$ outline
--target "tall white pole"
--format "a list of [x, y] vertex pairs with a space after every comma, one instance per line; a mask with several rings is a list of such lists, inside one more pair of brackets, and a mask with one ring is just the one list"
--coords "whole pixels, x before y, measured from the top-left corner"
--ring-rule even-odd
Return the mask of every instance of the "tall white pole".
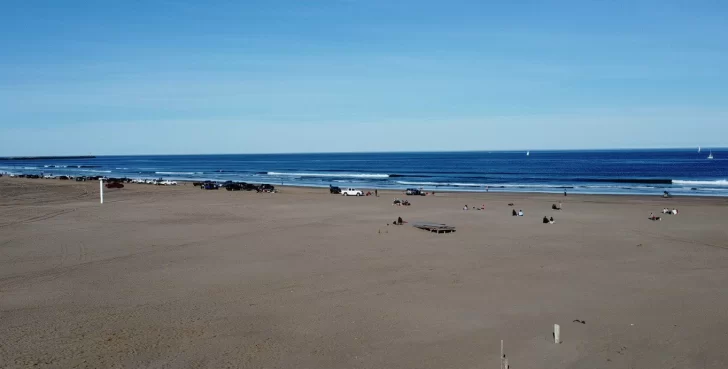
[[100, 187], [100, 203], [102, 204], [104, 203], [103, 192], [104, 188], [103, 187], [103, 179], [99, 179]]

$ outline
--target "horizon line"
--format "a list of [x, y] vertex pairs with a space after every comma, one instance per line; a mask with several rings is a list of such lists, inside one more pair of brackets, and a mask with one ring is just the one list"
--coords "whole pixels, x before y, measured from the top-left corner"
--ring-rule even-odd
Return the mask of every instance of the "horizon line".
[[17, 160], [22, 160], [25, 158], [37, 158], [78, 157], [107, 157], [130, 156], [211, 156], [215, 155], [219, 156], [226, 155], [312, 155], [335, 154], [404, 154], [427, 153], [475, 153], [480, 152], [489, 153], [534, 152], [587, 152], [610, 151], [647, 151], [651, 150], [660, 151], [676, 151], [693, 150], [700, 147], [703, 151], [715, 149], [728, 149], [728, 147], [720, 146], [714, 147], [690, 146], [688, 147], [654, 147], [632, 148], [606, 148], [584, 149], [507, 149], [487, 150], [483, 149], [471, 150], [438, 150], [428, 151], [424, 150], [382, 151], [342, 151], [320, 152], [271, 152], [267, 153], [263, 152], [239, 153], [181, 153], [159, 154], [105, 154], [99, 155], [93, 154], [71, 155], [31, 155], [9, 156], [0, 156], [0, 159]]

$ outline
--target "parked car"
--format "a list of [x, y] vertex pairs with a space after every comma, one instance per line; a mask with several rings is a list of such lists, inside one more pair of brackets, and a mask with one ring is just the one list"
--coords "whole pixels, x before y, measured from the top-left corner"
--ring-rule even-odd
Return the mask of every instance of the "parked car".
[[85, 181], [87, 180], [85, 176], [80, 176], [75, 178], [75, 181], [80, 182]]
[[343, 189], [341, 192], [343, 196], [362, 196], [365, 194], [360, 190], [359, 190], [352, 188], [346, 188], [348, 189]]
[[239, 184], [235, 183], [231, 183], [224, 185], [224, 187], [227, 191], [241, 191], [243, 188], [243, 186]]
[[333, 194], [341, 194], [342, 191], [340, 187], [330, 185], [330, 193]]
[[209, 182], [205, 182], [207, 183], [202, 184], [200, 188], [204, 190], [218, 190], [219, 188], [219, 186], [215, 183]]
[[274, 186], [273, 186], [269, 184], [261, 184], [258, 188], [258, 192], [274, 192], [275, 189]]
[[171, 186], [176, 186], [178, 183], [176, 181], [166, 180], [164, 181], [158, 181], [157, 183], [158, 185]]
[[241, 183], [241, 185], [245, 191], [257, 191], [258, 187], [256, 185], [247, 183]]
[[425, 196], [426, 194], [426, 193], [418, 189], [411, 188], [406, 190], [406, 195], [415, 196]]
[[116, 182], [109, 182], [111, 183], [107, 183], [105, 187], [109, 189], [113, 189], [115, 188], [119, 189], [124, 188], [124, 185], [122, 183]]

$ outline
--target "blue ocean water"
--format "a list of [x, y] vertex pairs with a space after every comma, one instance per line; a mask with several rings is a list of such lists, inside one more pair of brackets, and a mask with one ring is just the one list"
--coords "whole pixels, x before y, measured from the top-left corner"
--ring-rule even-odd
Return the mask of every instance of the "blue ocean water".
[[192, 155], [158, 156], [104, 156], [91, 159], [0, 160], [0, 172], [64, 175], [102, 175], [110, 177], [157, 178], [180, 180], [226, 180], [317, 187], [326, 187], [330, 185], [358, 187], [364, 189], [401, 189], [413, 187], [436, 191], [553, 192], [621, 194], [650, 194], [661, 195], [664, 190], [677, 195], [728, 196], [728, 149], [712, 149], [713, 159], [708, 159], [709, 150], [682, 150], [533, 151], [527, 157], [526, 152], [452, 152], [384, 153], [294, 154]]

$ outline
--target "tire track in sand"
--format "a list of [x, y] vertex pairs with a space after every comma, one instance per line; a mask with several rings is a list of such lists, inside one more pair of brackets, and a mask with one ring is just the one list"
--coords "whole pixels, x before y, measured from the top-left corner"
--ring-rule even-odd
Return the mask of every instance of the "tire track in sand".
[[[23, 273], [0, 278], [0, 293], [19, 285], [26, 284], [30, 286], [34, 284], [49, 282], [57, 279], [76, 270], [93, 265], [104, 265], [130, 258], [147, 255], [168, 250], [172, 250], [187, 247], [202, 245], [223, 240], [240, 238], [242, 234], [234, 233], [223, 237], [215, 237], [208, 239], [183, 243], [179, 244], [167, 245], [153, 246], [146, 250], [142, 251], [99, 260], [93, 260], [66, 266], [58, 265], [49, 269], [32, 272]], [[62, 257], [63, 260], [68, 260], [67, 255]], [[86, 255], [85, 250], [82, 254]], [[62, 252], [66, 254], [67, 250]]]
[[2, 228], [20, 224], [27, 224], [54, 218], [58, 216], [66, 214], [77, 210], [77, 207], [72, 209], [67, 209], [55, 211], [50, 212], [45, 214], [16, 221], [12, 221], [7, 223], [0, 224], [0, 228]]

